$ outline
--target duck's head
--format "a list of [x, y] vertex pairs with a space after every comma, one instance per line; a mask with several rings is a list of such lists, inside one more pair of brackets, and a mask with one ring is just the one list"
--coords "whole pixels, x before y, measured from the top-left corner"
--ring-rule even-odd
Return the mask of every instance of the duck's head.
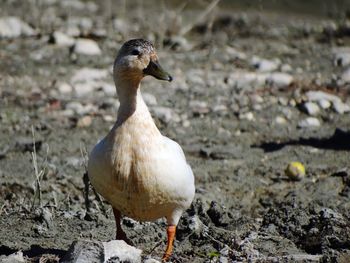
[[124, 43], [119, 52], [115, 61], [114, 66], [114, 78], [119, 79], [136, 82], [140, 82], [143, 77], [150, 75], [158, 79], [163, 80], [172, 81], [172, 77], [167, 72], [163, 70], [158, 61], [158, 57], [155, 51], [153, 44], [149, 41], [142, 39], [133, 39]]

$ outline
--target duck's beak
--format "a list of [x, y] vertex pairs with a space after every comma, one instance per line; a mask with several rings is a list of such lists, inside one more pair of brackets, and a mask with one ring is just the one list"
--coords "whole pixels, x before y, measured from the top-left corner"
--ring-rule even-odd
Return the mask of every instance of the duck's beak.
[[170, 82], [173, 80], [169, 73], [166, 72], [160, 65], [157, 59], [151, 59], [147, 67], [147, 68], [144, 69], [143, 72], [145, 75], [150, 75], [160, 80], [166, 80]]

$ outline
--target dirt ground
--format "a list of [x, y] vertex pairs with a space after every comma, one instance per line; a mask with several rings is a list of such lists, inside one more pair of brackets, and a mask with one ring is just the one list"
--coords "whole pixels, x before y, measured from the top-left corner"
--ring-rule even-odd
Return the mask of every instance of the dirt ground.
[[[156, 4], [151, 1], [107, 1], [103, 2], [71, 1], [14, 1], [2, 2], [0, 17], [18, 16], [34, 30], [28, 36], [0, 37], [0, 260], [20, 249], [28, 262], [56, 262], [64, 256], [73, 241], [81, 239], [105, 241], [113, 239], [115, 230], [111, 208], [106, 202], [100, 203], [90, 190], [91, 207], [88, 212], [85, 206], [83, 177], [88, 151], [108, 132], [116, 117], [118, 102], [114, 89], [111, 68], [116, 53], [125, 40], [136, 37], [148, 38], [157, 44], [161, 65], [176, 78], [171, 84], [147, 77], [143, 82], [142, 91], [158, 126], [163, 134], [177, 141], [183, 148], [195, 175], [196, 196], [192, 206], [183, 216], [179, 223], [172, 262], [350, 262], [350, 98], [350, 73], [346, 76], [346, 69], [350, 64], [350, 21], [345, 9], [326, 15], [317, 14], [309, 15], [272, 9], [253, 9], [219, 4], [202, 17], [210, 2], [199, 2], [195, 5], [184, 5], [180, 2]], [[144, 254], [160, 259], [165, 245], [165, 220], [141, 223], [125, 217], [123, 226], [128, 236]], [[98, 44], [101, 53], [94, 55], [81, 54], [72, 44], [62, 44], [53, 32], [62, 32], [71, 39], [88, 38]], [[306, 167], [306, 176], [301, 180], [292, 180], [284, 172], [291, 161], [300, 161]], [[335, 96], [328, 100], [314, 101], [307, 95], [312, 90]], [[319, 110], [312, 113], [306, 106], [309, 101]], [[96, 70], [84, 75], [82, 69]]]

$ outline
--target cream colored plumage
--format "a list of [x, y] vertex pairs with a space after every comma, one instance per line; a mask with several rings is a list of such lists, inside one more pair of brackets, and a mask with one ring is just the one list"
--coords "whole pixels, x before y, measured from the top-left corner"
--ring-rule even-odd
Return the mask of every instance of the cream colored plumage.
[[138, 39], [126, 42], [119, 52], [114, 65], [114, 78], [120, 102], [120, 106], [116, 123], [106, 137], [95, 146], [89, 157], [88, 174], [92, 184], [99, 193], [117, 210], [122, 214], [140, 221], [151, 221], [162, 217], [166, 218], [169, 226], [176, 226], [184, 210], [189, 207], [194, 197], [195, 190], [193, 173], [186, 161], [185, 156], [180, 146], [174, 141], [162, 135], [157, 128], [145, 103], [142, 98], [140, 87], [140, 82], [143, 77], [148, 74], [160, 79], [169, 80], [173, 79], [158, 64], [156, 54], [151, 43], [145, 40]]

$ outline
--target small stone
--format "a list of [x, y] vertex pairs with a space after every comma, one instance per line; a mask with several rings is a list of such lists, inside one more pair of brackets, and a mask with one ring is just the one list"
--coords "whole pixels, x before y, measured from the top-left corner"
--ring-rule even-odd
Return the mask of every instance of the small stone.
[[320, 110], [319, 106], [316, 103], [312, 102], [307, 102], [303, 104], [303, 108], [307, 114], [312, 115], [310, 116], [314, 116], [318, 114], [319, 114]]
[[141, 263], [141, 256], [142, 250], [136, 248], [127, 244], [125, 241], [121, 240], [111, 240], [113, 241], [106, 242], [102, 242], [104, 250], [104, 256], [105, 262], [113, 262], [113, 260], [117, 260], [118, 258], [118, 262], [139, 263]]
[[115, 95], [116, 93], [116, 89], [115, 85], [105, 82], [104, 82], [100, 84], [102, 87], [103, 92], [107, 95]]
[[334, 54], [334, 63], [336, 66], [340, 66], [345, 67], [350, 65], [350, 48], [348, 47], [337, 47], [339, 48], [335, 48], [332, 50]]
[[74, 45], [75, 41], [75, 39], [70, 36], [66, 35], [66, 34], [59, 31], [55, 31], [52, 35], [51, 37], [51, 41], [58, 46], [63, 47], [69, 47]]
[[319, 119], [318, 119], [314, 117], [309, 117], [305, 119], [300, 121], [298, 124], [298, 127], [303, 128], [312, 128], [319, 127], [321, 125]]
[[165, 123], [169, 123], [173, 118], [173, 110], [171, 109], [170, 108], [157, 106], [158, 107], [153, 107], [152, 110], [156, 117]]
[[92, 122], [92, 118], [89, 116], [85, 116], [81, 118], [77, 121], [77, 127], [81, 128], [86, 127], [87, 127], [91, 126]]
[[331, 107], [331, 103], [327, 100], [326, 99], [322, 99], [318, 101], [319, 106], [323, 109], [327, 109]]
[[153, 95], [149, 93], [142, 93], [142, 96], [145, 102], [148, 106], [154, 106], [158, 104], [157, 101], [156, 97]]
[[287, 73], [277, 72], [273, 73], [272, 73], [267, 77], [266, 81], [280, 88], [288, 86], [293, 82], [293, 76]]
[[90, 39], [78, 39], [75, 44], [74, 47], [74, 52], [78, 54], [87, 55], [101, 55], [102, 53], [102, 52], [97, 43], [94, 41]]
[[59, 83], [58, 86], [58, 91], [62, 94], [67, 94], [72, 92], [73, 90], [72, 86], [67, 83], [63, 82], [64, 83]]
[[205, 114], [209, 112], [209, 108], [207, 104], [208, 103], [204, 101], [200, 101], [192, 100], [194, 101], [190, 101], [189, 106], [194, 114]]
[[253, 121], [255, 118], [253, 112], [246, 112], [248, 113], [243, 113], [239, 114], [239, 118], [240, 120], [244, 120]]
[[287, 123], [287, 121], [284, 117], [280, 116], [277, 116], [275, 119], [275, 123], [278, 124], [282, 125]]
[[283, 64], [281, 67], [281, 71], [284, 72], [291, 72], [292, 71], [292, 67], [288, 64]]
[[0, 18], [0, 38], [16, 38], [22, 36], [34, 36], [36, 35], [36, 31], [26, 23], [21, 20], [20, 18], [12, 16], [8, 17], [4, 17]]
[[103, 79], [108, 77], [109, 73], [108, 74], [108, 70], [103, 69], [89, 68], [82, 68], [78, 70], [77, 70], [71, 78], [71, 83], [85, 82], [89, 82]]
[[90, 94], [90, 96], [93, 92], [95, 88], [94, 83], [79, 83], [74, 85], [74, 91], [76, 96], [78, 97], [82, 97], [86, 96]]
[[107, 122], [114, 122], [115, 120], [115, 118], [113, 116], [109, 115], [103, 115], [103, 120]]
[[350, 83], [350, 68], [349, 68], [343, 72], [341, 76], [341, 79], [346, 83]]
[[333, 108], [337, 113], [342, 114], [346, 113], [350, 111], [350, 107], [349, 105], [344, 103], [341, 101], [334, 101], [333, 104]]
[[258, 57], [253, 57], [251, 63], [255, 68], [261, 72], [271, 72], [277, 70], [279, 66], [280, 62], [281, 61], [276, 60], [272, 60], [262, 59]]
[[306, 93], [305, 92], [305, 97], [306, 95], [308, 101], [314, 101], [327, 100], [332, 102], [336, 101], [340, 101], [342, 100], [338, 97], [334, 95], [321, 91], [310, 91]]
[[149, 259], [146, 259], [142, 262], [145, 263], [161, 263], [161, 262], [157, 260], [152, 258], [147, 258]]
[[18, 252], [8, 255], [10, 256], [6, 256], [6, 257], [1, 259], [1, 263], [24, 263], [26, 262], [23, 256], [23, 252], [22, 251], [18, 251]]

